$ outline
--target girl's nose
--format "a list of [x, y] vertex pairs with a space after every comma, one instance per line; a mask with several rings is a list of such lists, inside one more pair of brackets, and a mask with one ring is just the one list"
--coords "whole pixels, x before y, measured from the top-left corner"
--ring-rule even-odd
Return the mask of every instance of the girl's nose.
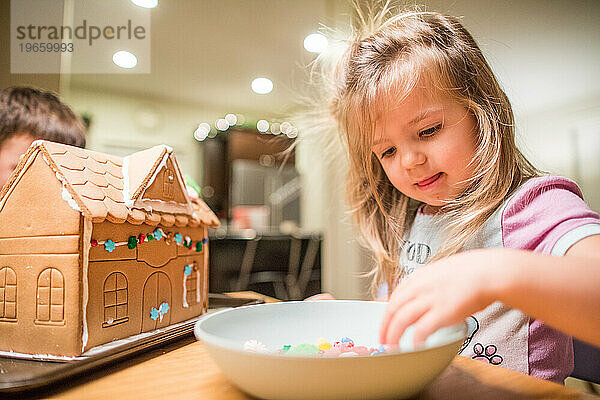
[[426, 159], [425, 154], [417, 149], [404, 149], [401, 159], [402, 165], [405, 169], [411, 169], [417, 166], [425, 163]]

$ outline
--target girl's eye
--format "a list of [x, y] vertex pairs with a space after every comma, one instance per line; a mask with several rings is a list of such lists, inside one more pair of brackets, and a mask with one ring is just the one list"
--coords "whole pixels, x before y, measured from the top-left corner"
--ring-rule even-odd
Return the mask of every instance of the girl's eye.
[[395, 147], [390, 147], [390, 148], [384, 151], [381, 155], [381, 159], [392, 156], [395, 153], [396, 149]]
[[432, 136], [441, 129], [442, 125], [440, 124], [439, 124], [435, 126], [419, 132], [419, 137], [428, 137]]

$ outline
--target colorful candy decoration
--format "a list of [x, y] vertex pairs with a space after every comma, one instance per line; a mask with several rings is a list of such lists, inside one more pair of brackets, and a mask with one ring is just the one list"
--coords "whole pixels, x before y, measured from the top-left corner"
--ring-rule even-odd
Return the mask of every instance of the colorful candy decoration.
[[244, 345], [244, 351], [246, 351], [256, 353], [267, 353], [269, 352], [266, 346], [260, 342], [256, 340], [248, 340]]
[[137, 247], [137, 243], [138, 243], [137, 239], [135, 236], [131, 236], [128, 238], [128, 242], [127, 245], [129, 249], [133, 249]]
[[157, 228], [153, 231], [146, 234], [141, 233], [136, 236], [131, 236], [124, 242], [116, 242], [109, 239], [102, 241], [95, 239], [90, 240], [90, 247], [96, 247], [100, 245], [104, 245], [105, 251], [112, 252], [116, 247], [126, 245], [130, 249], [135, 249], [138, 245], [146, 242], [157, 241], [164, 239], [167, 244], [175, 243], [176, 245], [185, 247], [191, 250], [193, 246], [196, 252], [202, 252], [202, 246], [208, 242], [208, 238], [203, 238], [195, 242], [188, 236], [184, 236], [181, 233], [165, 232], [161, 228]]
[[[353, 340], [345, 336], [341, 341], [330, 343], [326, 339], [322, 338], [317, 339], [317, 345], [303, 343], [295, 346], [289, 345], [285, 345], [280, 349], [274, 352], [268, 350], [264, 344], [256, 340], [249, 340], [244, 345], [244, 350], [249, 351], [265, 353], [271, 353], [301, 356], [330, 357], [343, 357], [374, 356], [386, 353], [386, 348], [383, 344], [377, 348], [362, 346], [356, 346]], [[261, 349], [260, 351], [254, 349]]]
[[115, 242], [114, 242], [111, 240], [106, 240], [104, 244], [105, 248], [106, 251], [111, 252], [115, 249]]
[[162, 303], [159, 307], [158, 309], [157, 309], [153, 307], [150, 312], [150, 315], [151, 319], [156, 320], [160, 318], [160, 321], [162, 321], [163, 317], [168, 311], [170, 307], [169, 307], [168, 303]]
[[191, 275], [192, 269], [193, 264], [189, 264], [184, 267], [184, 275]]

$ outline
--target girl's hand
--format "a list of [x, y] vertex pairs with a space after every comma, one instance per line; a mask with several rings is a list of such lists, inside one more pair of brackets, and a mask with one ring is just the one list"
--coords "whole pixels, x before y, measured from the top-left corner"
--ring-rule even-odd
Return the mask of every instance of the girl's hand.
[[331, 294], [327, 293], [320, 293], [307, 298], [303, 301], [308, 301], [327, 300], [335, 300], [335, 299]]
[[401, 282], [393, 292], [383, 318], [380, 330], [380, 343], [385, 344], [398, 344], [400, 338], [408, 326], [414, 325], [414, 344], [422, 341], [440, 328], [462, 322], [470, 315], [484, 308], [494, 301], [494, 289], [490, 286], [495, 283], [496, 266], [502, 266], [501, 258], [503, 253], [496, 254], [494, 249], [471, 251], [460, 253], [418, 269], [406, 279]]

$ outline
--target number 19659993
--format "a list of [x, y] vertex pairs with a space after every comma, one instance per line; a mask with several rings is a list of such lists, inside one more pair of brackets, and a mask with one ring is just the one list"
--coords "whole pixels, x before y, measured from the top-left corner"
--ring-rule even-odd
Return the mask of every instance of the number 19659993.
[[29, 53], [31, 52], [35, 53], [54, 52], [73, 52], [74, 48], [73, 43], [61, 43], [57, 42], [53, 43], [36, 43], [27, 42], [23, 43], [19, 43], [19, 47], [21, 52], [25, 52]]

